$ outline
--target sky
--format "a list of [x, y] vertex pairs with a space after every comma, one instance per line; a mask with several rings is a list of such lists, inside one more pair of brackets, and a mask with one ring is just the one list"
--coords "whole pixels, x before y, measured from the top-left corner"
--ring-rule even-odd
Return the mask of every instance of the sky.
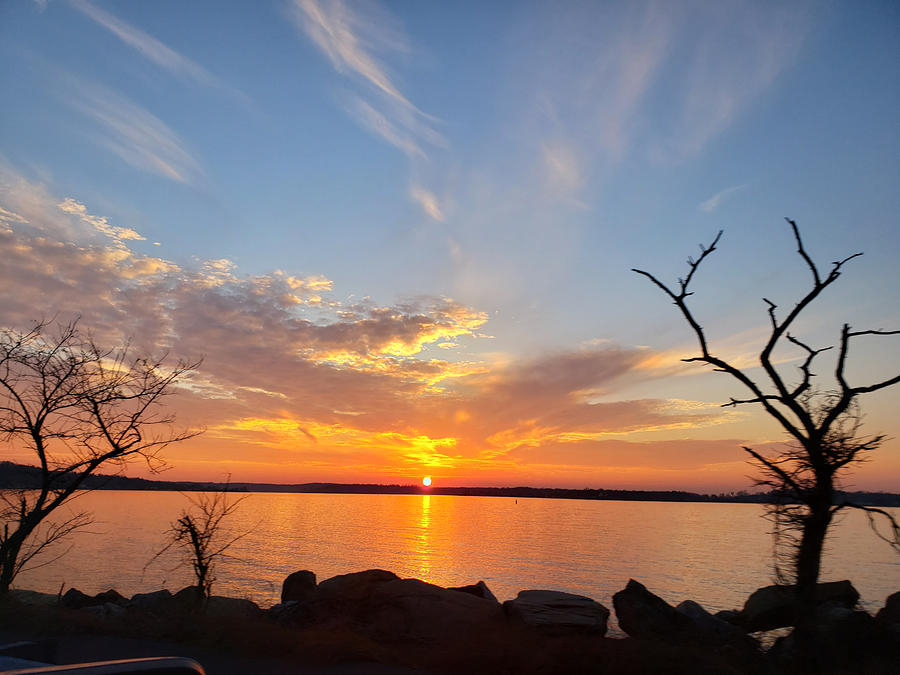
[[[161, 0], [8, 0], [0, 4], [0, 326], [21, 330], [42, 319], [72, 320], [108, 344], [131, 338], [134, 350], [203, 362], [167, 401], [182, 425], [205, 433], [165, 451], [169, 479], [413, 483], [430, 474], [436, 485], [508, 485], [722, 491], [751, 489], [755, 472], [741, 446], [777, 454], [785, 435], [754, 406], [721, 407], [746, 392], [725, 374], [679, 360], [697, 354], [696, 340], [672, 303], [633, 267], [672, 283], [686, 272], [686, 259], [724, 230], [722, 240], [694, 277], [692, 306], [715, 351], [763, 380], [757, 357], [770, 329], [763, 296], [787, 312], [812, 284], [783, 217], [797, 220], [809, 253], [824, 268], [854, 252], [864, 252], [804, 315], [794, 333], [819, 348], [836, 343], [843, 322], [859, 329], [900, 329], [900, 76], [900, 6], [893, 2], [463, 2], [267, 0], [249, 3]], [[890, 437], [845, 483], [849, 488], [900, 491], [900, 386], [864, 397], [865, 431]], [[870, 383], [900, 371], [900, 339], [866, 336], [852, 344], [850, 383]], [[788, 345], [776, 353], [780, 370], [793, 382], [803, 355]], [[827, 391], [834, 365], [825, 352], [815, 382]], [[11, 459], [29, 462], [26, 451], [6, 448]]]

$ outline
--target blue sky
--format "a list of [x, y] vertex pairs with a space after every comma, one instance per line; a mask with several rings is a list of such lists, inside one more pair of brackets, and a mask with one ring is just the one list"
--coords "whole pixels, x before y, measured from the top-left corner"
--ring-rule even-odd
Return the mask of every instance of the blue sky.
[[[698, 245], [725, 229], [721, 247], [698, 276], [697, 306], [713, 336], [735, 355], [750, 353], [766, 327], [762, 295], [790, 304], [809, 281], [782, 216], [798, 220], [812, 255], [824, 265], [857, 250], [865, 251], [804, 326], [811, 338], [830, 344], [845, 319], [860, 328], [897, 328], [900, 179], [900, 8], [889, 2], [510, 2], [482, 3], [278, 1], [257, 3], [24, 0], [0, 5], [0, 84], [7, 100], [0, 122], [0, 212], [18, 256], [8, 269], [4, 324], [18, 326], [41, 316], [74, 313], [119, 335], [147, 335], [146, 347], [205, 355], [205, 390], [185, 394], [183, 418], [209, 428], [197, 447], [178, 450], [172, 464], [187, 476], [231, 469], [236, 477], [399, 480], [427, 471], [450, 481], [739, 489], [748, 483], [740, 443], [777, 443], [777, 431], [748, 410], [727, 415], [714, 406], [735, 391], [722, 377], [671, 368], [672, 359], [691, 350], [691, 335], [662, 295], [629, 269], [637, 265], [674, 280]], [[858, 476], [861, 486], [900, 490], [900, 446], [892, 440]], [[900, 352], [884, 339], [859, 350], [860, 377], [897, 366]], [[900, 434], [893, 417], [899, 394], [884, 391], [866, 405], [872, 430]], [[268, 349], [272, 376], [297, 369], [298, 381], [279, 385], [239, 366], [248, 351]], [[511, 395], [506, 413], [460, 433], [482, 399], [498, 401]], [[561, 381], [541, 399], [528, 390], [529, 372], [552, 372]], [[298, 321], [331, 337], [323, 353], [319, 337], [295, 336]], [[46, 241], [72, 247], [57, 261]], [[547, 406], [560, 406], [558, 419], [543, 419]], [[617, 418], [602, 406], [632, 406]], [[248, 332], [240, 339], [227, 328], [238, 324]], [[263, 403], [247, 396], [264, 389]]]

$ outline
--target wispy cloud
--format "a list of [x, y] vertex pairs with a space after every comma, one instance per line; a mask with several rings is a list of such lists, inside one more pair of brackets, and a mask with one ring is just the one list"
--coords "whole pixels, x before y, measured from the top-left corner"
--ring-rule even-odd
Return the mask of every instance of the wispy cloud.
[[[291, 17], [298, 28], [327, 56], [335, 70], [357, 84], [360, 92], [353, 95], [347, 111], [359, 124], [385, 141], [403, 151], [414, 162], [427, 160], [431, 147], [445, 147], [446, 141], [434, 127], [435, 119], [422, 111], [401, 91], [378, 54], [408, 53], [409, 47], [401, 31], [394, 27], [392, 19], [374, 4], [348, 6], [341, 0], [292, 0]], [[411, 195], [429, 217], [436, 219], [434, 205]]]
[[702, 29], [696, 33], [685, 67], [673, 77], [681, 96], [667, 138], [656, 150], [662, 159], [678, 161], [700, 152], [707, 143], [730, 127], [750, 106], [774, 84], [779, 75], [791, 65], [804, 41], [810, 22], [809, 13], [804, 3], [792, 3], [785, 5], [770, 5], [741, 0], [733, 0], [711, 8], [703, 7], [696, 18]]
[[205, 86], [222, 90], [248, 103], [249, 99], [246, 95], [222, 81], [199, 64], [179, 53], [156, 38], [118, 17], [86, 0], [70, 0], [71, 4], [82, 13], [113, 34], [123, 42], [136, 50], [148, 60], [167, 70], [174, 75]]
[[99, 129], [94, 137], [95, 141], [120, 157], [123, 161], [139, 169], [160, 175], [175, 181], [187, 184], [197, 184], [204, 176], [201, 166], [188, 151], [179, 136], [161, 120], [140, 106], [101, 86], [81, 83], [67, 99], [68, 104], [95, 122]]
[[716, 210], [720, 205], [724, 201], [733, 195], [746, 187], [746, 184], [739, 185], [726, 188], [717, 193], [710, 198], [702, 202], [698, 206], [699, 210], [710, 213]]
[[413, 185], [410, 191], [411, 198], [420, 205], [427, 215], [437, 222], [444, 222], [444, 216], [437, 198], [432, 192], [418, 185]]

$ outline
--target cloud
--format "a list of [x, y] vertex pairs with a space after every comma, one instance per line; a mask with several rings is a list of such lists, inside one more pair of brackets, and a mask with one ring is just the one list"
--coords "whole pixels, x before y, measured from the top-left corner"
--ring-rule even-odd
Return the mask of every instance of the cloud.
[[76, 89], [67, 99], [68, 104], [93, 121], [99, 128], [93, 139], [134, 167], [185, 184], [194, 185], [203, 178], [204, 174], [199, 164], [191, 155], [178, 135], [159, 119], [143, 108], [119, 95], [97, 85], [78, 84]]
[[136, 50], [147, 59], [177, 76], [195, 83], [222, 90], [240, 99], [245, 103], [249, 102], [246, 95], [221, 81], [200, 65], [169, 47], [161, 41], [118, 17], [86, 0], [69, 0], [76, 9], [113, 34], [123, 42]]
[[698, 205], [699, 210], [710, 213], [716, 210], [722, 202], [746, 187], [746, 183], [741, 185], [733, 186], [722, 190]]
[[404, 49], [395, 33], [385, 32], [383, 23], [364, 18], [352, 11], [340, 0], [294, 0], [292, 15], [296, 23], [329, 58], [338, 72], [355, 74], [372, 86], [404, 107], [415, 108], [392, 82], [383, 65], [373, 56], [372, 49], [394, 51]]
[[98, 231], [112, 239], [121, 245], [128, 240], [145, 240], [146, 238], [130, 228], [117, 227], [110, 225], [106, 217], [100, 217], [89, 214], [85, 205], [78, 202], [72, 198], [67, 198], [57, 206], [65, 213], [76, 215], [81, 221], [90, 225]]
[[676, 161], [700, 152], [707, 143], [730, 127], [776, 80], [793, 62], [803, 43], [810, 24], [807, 7], [802, 3], [772, 6], [741, 0], [735, 0], [698, 10], [701, 30], [693, 29], [694, 38], [686, 65], [682, 71], [674, 75], [680, 94], [672, 125], [667, 128], [669, 136], [656, 150], [659, 157]]
[[[335, 70], [355, 82], [361, 92], [352, 95], [346, 110], [357, 123], [391, 145], [403, 151], [413, 163], [427, 160], [431, 148], [446, 147], [446, 140], [434, 128], [435, 119], [415, 106], [400, 89], [377, 54], [409, 53], [408, 41], [394, 25], [395, 21], [375, 4], [353, 4], [352, 8], [340, 0], [292, 0], [290, 14], [295, 24], [328, 58]], [[414, 192], [411, 197], [432, 219], [439, 212], [434, 201], [421, 200]]]
[[[523, 476], [563, 455], [621, 435], [656, 429], [696, 429], [719, 423], [724, 416], [715, 405], [665, 399], [609, 400], [624, 379], [635, 376], [647, 352], [603, 343], [528, 358], [460, 359], [456, 345], [474, 344], [487, 322], [486, 314], [447, 298], [418, 297], [385, 305], [369, 300], [349, 304], [335, 297], [333, 283], [321, 274], [300, 275], [278, 270], [263, 275], [244, 275], [231, 259], [199, 260], [186, 266], [131, 250], [133, 230], [113, 225], [73, 197], [61, 200], [44, 188], [19, 178], [19, 193], [32, 192], [30, 213], [53, 216], [40, 228], [11, 219], [0, 230], [1, 326], [25, 327], [35, 319], [57, 316], [61, 321], [77, 315], [100, 343], [114, 343], [130, 336], [138, 352], [167, 352], [203, 361], [200, 369], [182, 383], [171, 403], [184, 423], [208, 428], [207, 438], [173, 450], [177, 465], [218, 461], [234, 466], [265, 466], [287, 481], [286, 466], [294, 466], [298, 479], [319, 471], [334, 481], [358, 471], [372, 481], [429, 468], [450, 475], [487, 475], [501, 467]], [[24, 213], [0, 195], [0, 208], [9, 213]]]
[[430, 191], [418, 185], [413, 185], [409, 194], [415, 202], [419, 203], [425, 213], [434, 220], [440, 222], [444, 222], [444, 215], [441, 209], [436, 196]]

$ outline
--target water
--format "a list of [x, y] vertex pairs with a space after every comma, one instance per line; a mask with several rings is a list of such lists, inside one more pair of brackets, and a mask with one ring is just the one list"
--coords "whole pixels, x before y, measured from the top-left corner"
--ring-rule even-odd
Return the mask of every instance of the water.
[[[231, 535], [245, 533], [218, 567], [213, 593], [249, 598], [266, 607], [279, 601], [281, 581], [291, 572], [309, 568], [321, 580], [334, 575], [377, 567], [444, 586], [463, 585], [483, 579], [502, 602], [525, 588], [549, 588], [587, 595], [612, 608], [611, 596], [634, 577], [673, 605], [690, 597], [711, 611], [738, 608], [752, 591], [771, 582], [771, 535], [760, 505], [737, 504], [632, 502], [400, 495], [264, 494], [253, 494], [241, 504], [228, 525]], [[167, 587], [174, 591], [191, 583], [190, 572], [172, 551], [143, 568], [165, 543], [165, 530], [187, 504], [185, 495], [168, 492], [105, 491], [83, 494], [72, 507], [95, 513], [95, 524], [71, 538], [72, 549], [55, 563], [19, 575], [15, 586], [56, 593], [63, 585], [91, 594], [113, 588], [126, 595]], [[850, 512], [835, 527], [824, 563], [823, 580], [851, 579], [870, 612], [882, 606], [886, 596], [900, 588], [900, 556], [871, 533], [864, 513]], [[890, 509], [899, 518], [900, 509]]]

